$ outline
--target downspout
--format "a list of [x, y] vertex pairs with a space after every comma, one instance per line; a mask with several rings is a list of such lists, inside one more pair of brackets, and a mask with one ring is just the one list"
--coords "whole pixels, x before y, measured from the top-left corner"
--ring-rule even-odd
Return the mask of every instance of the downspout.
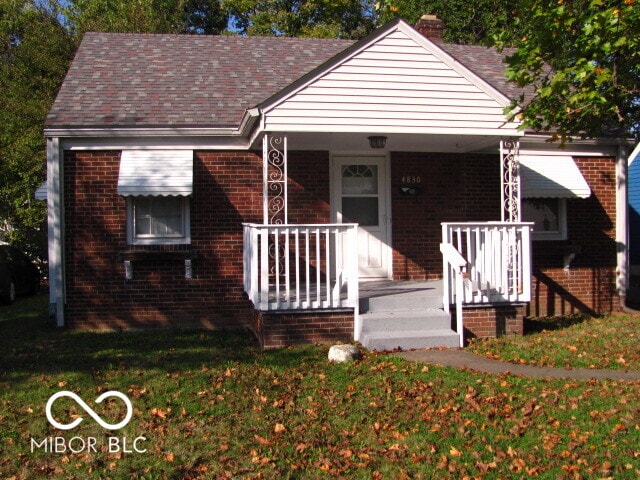
[[626, 296], [629, 278], [628, 231], [628, 147], [624, 144], [619, 146], [618, 153], [616, 160], [616, 247], [617, 257], [616, 280], [616, 287], [619, 298], [619, 307], [622, 311], [626, 306]]
[[64, 234], [63, 189], [63, 173], [62, 154], [58, 137], [47, 137], [47, 207], [48, 229], [48, 253], [49, 275], [50, 309], [50, 315], [55, 321], [57, 327], [65, 326], [64, 315], [65, 296], [64, 291]]

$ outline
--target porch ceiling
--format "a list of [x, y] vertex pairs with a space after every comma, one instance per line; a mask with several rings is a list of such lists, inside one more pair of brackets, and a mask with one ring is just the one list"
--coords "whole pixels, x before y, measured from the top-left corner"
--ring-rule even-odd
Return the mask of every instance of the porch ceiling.
[[[470, 152], [498, 152], [501, 137], [484, 135], [428, 135], [393, 133], [386, 134], [378, 132], [364, 133], [305, 133], [286, 133], [289, 150], [319, 150], [381, 153], [389, 151], [453, 152], [465, 153]], [[368, 139], [370, 135], [383, 135], [387, 137], [385, 149], [375, 150], [370, 147]], [[256, 141], [256, 148], [260, 143]]]

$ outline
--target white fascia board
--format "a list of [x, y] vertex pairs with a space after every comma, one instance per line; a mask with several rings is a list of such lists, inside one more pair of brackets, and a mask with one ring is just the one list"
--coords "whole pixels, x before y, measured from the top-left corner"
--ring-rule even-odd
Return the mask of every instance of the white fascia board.
[[[516, 128], [502, 128], [498, 129], [486, 128], [464, 128], [442, 127], [392, 127], [388, 126], [382, 127], [358, 126], [356, 125], [349, 128], [348, 133], [391, 134], [410, 134], [433, 135], [461, 135], [484, 136], [491, 136], [499, 138], [508, 137], [523, 137], [523, 132]], [[273, 126], [266, 130], [270, 132], [309, 133], [315, 132], [322, 133], [336, 133], [336, 127], [333, 125], [286, 125], [282, 127]], [[256, 132], [253, 138], [256, 138], [260, 132]]]
[[548, 142], [549, 135], [536, 134], [526, 133], [524, 138], [520, 140], [520, 153], [526, 152], [527, 154], [534, 155], [538, 154], [543, 155], [582, 156], [609, 157], [618, 155], [618, 147], [627, 144], [626, 139], [612, 138], [576, 139], [561, 146], [559, 142]]
[[88, 138], [79, 137], [61, 138], [62, 150], [103, 150], [107, 149], [116, 150], [133, 149], [144, 150], [161, 149], [184, 150], [234, 150], [243, 151], [249, 148], [248, 139], [240, 137], [163, 137], [159, 136], [149, 137], [133, 137], [110, 138], [106, 137]]
[[177, 127], [173, 128], [169, 127], [148, 128], [130, 127], [67, 127], [55, 128], [46, 128], [44, 131], [45, 136], [50, 137], [68, 138], [71, 137], [89, 137], [93, 138], [108, 137], [132, 137], [175, 136], [226, 136], [239, 135], [239, 129], [235, 128], [187, 128]]
[[181, 127], [160, 127], [156, 128], [144, 127], [84, 127], [48, 128], [43, 131], [47, 138], [59, 138], [65, 148], [78, 148], [82, 149], [109, 148], [119, 149], [135, 146], [143, 148], [155, 148], [159, 147], [193, 149], [197, 148], [246, 150], [249, 145], [249, 137], [258, 119], [260, 113], [258, 109], [254, 108], [245, 111], [239, 126], [235, 128]]
[[640, 157], [640, 142], [638, 142], [638, 143], [635, 147], [631, 153], [628, 158], [628, 164], [629, 166], [636, 160]]

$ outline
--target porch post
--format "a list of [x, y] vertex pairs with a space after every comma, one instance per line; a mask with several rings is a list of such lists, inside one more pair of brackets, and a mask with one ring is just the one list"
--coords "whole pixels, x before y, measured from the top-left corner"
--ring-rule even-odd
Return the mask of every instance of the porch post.
[[66, 298], [65, 289], [64, 234], [64, 215], [63, 180], [64, 176], [63, 167], [63, 154], [59, 138], [55, 137], [47, 137], [47, 205], [48, 227], [49, 286], [50, 298], [50, 315], [55, 316], [56, 326], [61, 327], [65, 325], [64, 311]]
[[286, 136], [272, 136], [266, 132], [263, 138], [263, 222], [265, 225], [274, 224], [288, 224], [288, 217], [287, 178], [287, 140]]
[[626, 145], [620, 145], [616, 162], [616, 232], [617, 254], [616, 286], [618, 291], [621, 309], [626, 306], [626, 297], [629, 284], [629, 261], [628, 254], [629, 236], [628, 227], [629, 223], [628, 204], [628, 150]]
[[521, 222], [521, 198], [520, 181], [519, 158], [519, 140], [511, 138], [500, 141], [501, 173], [501, 198], [502, 202], [501, 213], [501, 220], [511, 222]]

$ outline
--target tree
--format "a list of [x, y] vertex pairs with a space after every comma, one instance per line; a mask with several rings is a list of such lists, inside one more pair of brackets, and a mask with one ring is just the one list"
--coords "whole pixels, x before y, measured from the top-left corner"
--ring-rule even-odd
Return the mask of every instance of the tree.
[[510, 38], [515, 38], [516, 32], [511, 21], [516, 8], [517, 3], [510, 0], [478, 0], [474, 1], [464, 0], [380, 0], [376, 5], [380, 12], [382, 23], [386, 22], [392, 18], [401, 17], [414, 26], [423, 14], [435, 14], [445, 23], [444, 38], [446, 42], [464, 44], [487, 44], [494, 34], [501, 33], [505, 39]]
[[343, 38], [355, 39], [362, 38], [372, 31], [376, 25], [376, 17], [370, 0], [345, 0], [341, 1], [327, 0], [223, 0], [223, 8], [229, 12], [233, 29], [241, 34], [252, 35], [304, 37]]
[[[507, 57], [507, 77], [521, 86], [531, 88], [534, 93], [515, 98], [508, 110], [509, 114], [522, 119], [523, 127], [543, 132], [550, 132], [551, 139], [565, 142], [575, 137], [585, 138], [633, 133], [638, 136], [640, 96], [640, 6], [636, 0], [525, 0], [521, 7], [528, 15], [514, 19], [523, 33], [515, 52]], [[504, 46], [504, 39], [499, 35], [495, 41], [499, 48]]]
[[45, 118], [70, 63], [75, 42], [60, 22], [55, 4], [46, 4], [42, 1], [0, 0], [0, 112], [0, 230], [4, 239], [20, 245], [31, 254], [44, 257], [46, 253], [45, 203], [34, 200], [34, 191], [46, 178], [46, 149], [42, 130]]
[[81, 38], [84, 33], [90, 31], [113, 32], [152, 33], [177, 33], [219, 34], [223, 32], [227, 23], [227, 16], [223, 11], [218, 0], [138, 0], [134, 1], [124, 0], [69, 0], [64, 12], [72, 30]]

